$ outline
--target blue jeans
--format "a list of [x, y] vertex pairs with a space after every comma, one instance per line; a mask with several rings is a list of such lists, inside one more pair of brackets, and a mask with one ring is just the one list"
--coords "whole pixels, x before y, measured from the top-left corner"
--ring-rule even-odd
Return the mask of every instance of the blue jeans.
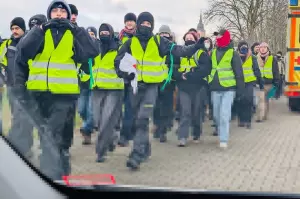
[[88, 89], [82, 89], [80, 93], [80, 95], [78, 103], [78, 112], [83, 121], [83, 124], [81, 128], [84, 132], [86, 135], [90, 135], [92, 133], [93, 129], [93, 122], [92, 103], [92, 99], [91, 94], [92, 96], [92, 91]]
[[229, 138], [230, 122], [231, 118], [232, 106], [235, 96], [236, 91], [212, 91], [212, 98], [213, 110], [213, 114], [217, 127], [218, 134], [219, 136], [220, 142], [228, 142]]

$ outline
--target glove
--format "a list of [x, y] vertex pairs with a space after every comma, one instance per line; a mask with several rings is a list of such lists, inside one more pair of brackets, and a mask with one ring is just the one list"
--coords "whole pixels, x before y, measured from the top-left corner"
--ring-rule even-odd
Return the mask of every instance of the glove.
[[128, 74], [128, 72], [125, 78], [126, 80], [131, 81], [135, 78], [135, 74], [133, 73]]
[[42, 30], [46, 31], [45, 32], [49, 29], [58, 27], [59, 24], [58, 19], [52, 19], [42, 24]]
[[260, 83], [259, 86], [260, 90], [264, 90], [264, 84]]
[[70, 30], [72, 33], [76, 28], [77, 27], [73, 24], [72, 23], [70, 20], [66, 19], [60, 19], [59, 22], [59, 27], [63, 27]]
[[196, 44], [197, 48], [199, 48], [199, 49], [204, 47], [204, 41], [208, 38], [205, 37], [201, 37]]

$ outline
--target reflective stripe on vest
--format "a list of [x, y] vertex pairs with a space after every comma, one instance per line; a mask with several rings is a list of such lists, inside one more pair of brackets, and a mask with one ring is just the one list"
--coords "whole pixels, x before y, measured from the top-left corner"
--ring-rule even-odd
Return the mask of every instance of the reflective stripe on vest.
[[217, 62], [216, 49], [214, 49], [212, 53], [212, 69], [211, 73], [208, 77], [208, 82], [211, 83], [215, 75], [217, 74], [221, 86], [226, 87], [224, 88], [229, 87], [236, 86], [236, 81], [234, 73], [232, 69], [231, 62], [231, 61], [233, 57], [234, 50], [233, 49], [229, 49], [227, 50], [222, 58], [218, 64]]
[[199, 58], [203, 52], [203, 50], [200, 50], [196, 52], [194, 56], [190, 58], [184, 57], [181, 58], [180, 66], [178, 70], [180, 72], [189, 72], [193, 67], [197, 67], [197, 62], [199, 59]]
[[29, 77], [27, 83], [27, 90], [44, 91], [49, 91], [55, 94], [79, 94], [79, 88], [78, 71], [73, 59], [72, 58], [74, 54], [73, 49], [73, 44], [74, 40], [71, 31], [67, 30], [64, 34], [56, 48], [54, 47], [54, 43], [52, 35], [51, 30], [47, 30], [45, 34], [45, 38], [44, 47], [42, 53], [36, 56], [32, 62], [31, 66], [29, 68]]
[[[134, 35], [131, 42], [131, 47], [130, 45], [132, 55], [137, 61], [138, 81], [142, 81], [146, 83], [160, 83], [164, 81], [168, 76], [168, 68], [165, 63], [165, 57], [163, 58], [160, 56], [158, 47], [154, 39], [154, 36], [149, 40], [145, 51], [143, 49], [138, 39]], [[160, 41], [160, 36], [156, 36], [159, 44]]]
[[93, 69], [93, 74], [95, 82], [94, 86], [92, 87], [97, 87], [101, 89], [111, 89], [115, 90], [115, 89], [119, 90], [124, 89], [124, 82], [123, 78], [118, 77], [114, 68], [114, 61], [117, 55], [117, 51], [110, 51], [105, 54], [103, 58], [101, 60], [101, 54], [96, 57], [95, 60], [95, 66]]
[[252, 56], [249, 56], [245, 62], [244, 62], [242, 66], [243, 68], [244, 79], [245, 83], [247, 83], [251, 82], [256, 81], [256, 76], [254, 75], [253, 66], [253, 60]]
[[260, 69], [262, 76], [263, 77], [267, 79], [273, 79], [273, 73], [272, 69], [273, 67], [273, 57], [271, 54], [267, 59], [267, 60], [263, 67], [260, 67]]
[[[7, 49], [11, 47], [12, 46], [8, 46], [11, 44], [12, 40], [6, 40], [1, 44], [0, 49], [0, 62], [3, 66], [7, 66], [8, 62], [7, 64], [7, 56], [6, 58]], [[16, 49], [14, 46], [13, 48], [16, 50]]]

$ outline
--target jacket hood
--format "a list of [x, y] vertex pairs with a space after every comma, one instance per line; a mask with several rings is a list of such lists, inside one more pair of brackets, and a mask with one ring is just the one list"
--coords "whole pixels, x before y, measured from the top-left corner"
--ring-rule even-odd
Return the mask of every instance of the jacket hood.
[[[109, 50], [117, 50], [118, 48], [118, 40], [115, 36], [113, 28], [110, 24], [106, 23], [102, 23], [99, 28], [98, 33], [100, 39], [100, 31], [102, 26], [107, 26], [107, 29], [108, 27], [110, 33], [110, 37]], [[100, 47], [101, 45], [101, 40], [100, 42]]]
[[113, 28], [110, 24], [106, 23], [102, 23], [99, 28], [98, 34], [100, 39], [100, 31], [102, 26], [107, 26], [108, 27], [111, 39], [114, 38], [114, 32]]
[[64, 5], [67, 9], [68, 17], [66, 18], [70, 20], [71, 18], [71, 10], [67, 2], [63, 0], [53, 0], [48, 7], [47, 12], [47, 17], [49, 21], [51, 18], [50, 14], [52, 6], [57, 3], [60, 3]]

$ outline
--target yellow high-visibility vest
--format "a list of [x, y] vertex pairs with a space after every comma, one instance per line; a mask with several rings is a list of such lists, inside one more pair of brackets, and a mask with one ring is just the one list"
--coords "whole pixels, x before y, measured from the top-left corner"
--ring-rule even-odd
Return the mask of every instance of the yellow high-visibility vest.
[[201, 55], [204, 51], [203, 50], [199, 50], [194, 54], [196, 55], [192, 58], [183, 57], [181, 58], [180, 67], [178, 70], [180, 72], [189, 72], [191, 69], [192, 68], [197, 66], [197, 63], [196, 63], [199, 59]]
[[262, 68], [261, 66], [259, 67], [261, 72], [262, 76], [263, 77], [267, 79], [273, 79], [273, 70], [272, 72], [273, 64], [273, 56], [271, 55], [267, 58], [266, 62]]
[[73, 36], [70, 30], [66, 31], [63, 36], [57, 47], [55, 49], [51, 30], [47, 30], [45, 34], [45, 38], [44, 47], [42, 53], [35, 57], [31, 64], [29, 68], [29, 75], [28, 80], [26, 84], [28, 90], [39, 91], [49, 91], [55, 94], [79, 94], [80, 91], [79, 86], [78, 71], [75, 63], [72, 58], [74, 54], [73, 49]]
[[0, 64], [4, 65], [2, 66], [7, 66], [8, 62], [7, 64], [7, 59], [6, 55], [8, 48], [13, 48], [14, 51], [16, 47], [12, 46], [8, 46], [11, 44], [12, 40], [10, 39], [8, 40], [6, 40], [1, 44], [0, 49]]
[[244, 62], [242, 66], [243, 68], [244, 79], [245, 83], [247, 83], [251, 82], [256, 81], [256, 76], [254, 75], [253, 66], [253, 60], [252, 56], [248, 56], [250, 57]]
[[160, 36], [154, 36], [150, 38], [147, 44], [146, 50], [144, 51], [137, 37], [133, 36], [135, 37], [132, 37], [131, 45], [130, 46], [132, 55], [137, 61], [138, 81], [142, 81], [146, 83], [160, 83], [164, 81], [168, 76], [168, 68], [165, 63], [165, 57], [162, 58], [159, 53], [159, 50], [157, 45], [154, 39], [154, 37], [156, 37], [159, 45], [160, 40]]
[[231, 61], [233, 57], [234, 50], [232, 49], [228, 49], [225, 53], [223, 57], [220, 61], [221, 62], [217, 63], [216, 49], [214, 49], [212, 53], [212, 69], [211, 73], [208, 77], [208, 83], [211, 83], [216, 73], [217, 73], [219, 80], [221, 86], [225, 87], [229, 87], [236, 86], [236, 81], [234, 73], [232, 69], [231, 62]]
[[93, 88], [97, 87], [101, 89], [111, 89], [115, 90], [115, 89], [119, 90], [124, 89], [124, 82], [123, 78], [119, 78], [116, 73], [114, 66], [114, 61], [117, 55], [117, 51], [113, 50], [115, 51], [110, 51], [105, 54], [103, 58], [101, 58], [101, 54], [96, 57], [95, 60], [95, 66], [93, 69], [93, 75], [95, 82]]

